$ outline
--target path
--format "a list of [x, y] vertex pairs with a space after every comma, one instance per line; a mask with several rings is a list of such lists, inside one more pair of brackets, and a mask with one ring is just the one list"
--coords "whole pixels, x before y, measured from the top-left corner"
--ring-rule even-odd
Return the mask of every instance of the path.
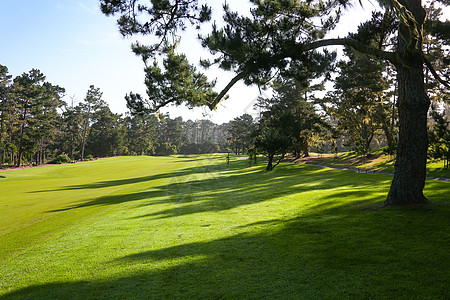
[[[374, 174], [386, 175], [390, 175], [392, 176], [395, 174], [391, 173], [373, 171], [365, 169], [355, 169], [342, 167], [334, 166], [330, 166], [317, 164], [311, 163], [307, 161], [297, 160], [290, 161], [296, 163], [301, 164], [305, 164], [313, 166], [325, 168], [329, 168], [341, 170], [351, 171], [359, 173]], [[450, 178], [444, 178], [426, 177], [427, 180], [432, 180], [450, 182]]]

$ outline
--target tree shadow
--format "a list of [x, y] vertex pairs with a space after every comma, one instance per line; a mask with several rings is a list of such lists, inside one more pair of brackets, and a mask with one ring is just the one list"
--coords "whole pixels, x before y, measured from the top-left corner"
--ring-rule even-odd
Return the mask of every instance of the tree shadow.
[[[262, 167], [243, 168], [238, 166], [231, 168], [225, 168], [220, 165], [208, 165], [185, 169], [169, 174], [164, 174], [138, 179], [142, 180], [154, 180], [164, 178], [171, 178], [167, 183], [161, 184], [142, 192], [114, 195], [109, 195], [89, 200], [83, 203], [52, 211], [56, 212], [98, 205], [112, 205], [127, 202], [141, 201], [140, 206], [144, 206], [164, 204], [171, 204], [165, 208], [150, 214], [142, 215], [134, 218], [168, 218], [205, 212], [218, 212], [238, 207], [272, 200], [272, 199], [306, 191], [311, 192], [333, 189], [344, 186], [350, 188], [357, 186], [358, 181], [354, 178], [365, 174], [349, 174], [344, 171], [329, 169], [324, 169], [308, 166], [294, 166], [286, 165], [273, 172], [265, 172]], [[365, 190], [360, 190], [352, 196], [355, 199], [368, 196], [378, 187], [374, 186]], [[209, 178], [196, 179], [196, 175], [208, 173]], [[102, 187], [102, 183], [90, 184], [91, 188]], [[122, 181], [115, 182], [110, 180], [107, 184], [126, 184]], [[380, 184], [375, 179], [374, 184]], [[134, 183], [137, 179], [131, 179]]]
[[[290, 219], [275, 219], [245, 224], [236, 229], [238, 233], [212, 241], [190, 242], [160, 249], [144, 251], [120, 257], [105, 263], [100, 267], [134, 266], [136, 271], [113, 278], [91, 281], [59, 282], [32, 286], [3, 295], [0, 299], [35, 298], [123, 298], [158, 299], [165, 298], [206, 299], [241, 298], [289, 299], [402, 298], [423, 298], [440, 299], [447, 298], [449, 280], [448, 263], [442, 260], [449, 257], [442, 235], [449, 232], [450, 226], [447, 219], [449, 208], [442, 207], [414, 210], [398, 208], [379, 211], [362, 212], [339, 205], [338, 201], [331, 201], [319, 210], [315, 207], [310, 207], [297, 217]], [[152, 264], [167, 262], [164, 268], [149, 268]]]
[[[306, 203], [296, 218], [286, 219], [276, 218], [255, 222], [242, 221], [230, 230], [229, 236], [210, 240], [181, 242], [173, 246], [156, 249], [146, 249], [136, 253], [119, 256], [115, 259], [99, 264], [99, 268], [120, 268], [124, 270], [120, 275], [88, 281], [53, 282], [31, 286], [5, 294], [0, 299], [73, 298], [133, 298], [147, 299], [176, 298], [214, 299], [231, 298], [299, 299], [380, 298], [448, 298], [449, 271], [448, 239], [450, 230], [448, 196], [448, 189], [442, 189], [443, 183], [427, 183], [439, 205], [431, 207], [411, 209], [402, 208], [372, 209], [384, 200], [390, 178], [308, 166], [282, 165], [273, 172], [264, 172], [262, 167], [244, 168], [246, 162], [229, 168], [219, 165], [198, 166], [167, 174], [148, 176], [145, 180], [166, 178], [170, 180], [145, 191], [124, 195], [113, 195], [92, 199], [84, 203], [61, 210], [67, 210], [96, 205], [112, 205], [124, 202], [140, 201], [137, 206], [168, 204], [150, 214], [143, 214], [133, 218], [169, 218], [205, 212], [217, 212], [289, 196], [303, 191]], [[195, 230], [220, 230], [221, 224], [202, 224]], [[319, 196], [322, 190], [335, 190], [333, 196]], [[212, 173], [205, 179], [196, 179], [196, 174]], [[128, 184], [121, 181], [112, 181], [108, 184]], [[155, 264], [166, 267], [151, 267]]]
[[[152, 181], [163, 179], [180, 177], [182, 176], [198, 174], [220, 170], [224, 168], [224, 165], [218, 164], [205, 165], [201, 164], [203, 165], [186, 168], [181, 169], [177, 171], [165, 172], [152, 175], [132, 178], [109, 180], [91, 183], [70, 185], [62, 188], [33, 191], [29, 193], [39, 193], [59, 191], [79, 190], [86, 189], [94, 189], [112, 187], [116, 186], [120, 186]], [[236, 164], [231, 167], [227, 167], [227, 169], [232, 170], [238, 170], [243, 169], [241, 165]], [[200, 158], [198, 159], [183, 159], [183, 162], [196, 161], [205, 161]]]

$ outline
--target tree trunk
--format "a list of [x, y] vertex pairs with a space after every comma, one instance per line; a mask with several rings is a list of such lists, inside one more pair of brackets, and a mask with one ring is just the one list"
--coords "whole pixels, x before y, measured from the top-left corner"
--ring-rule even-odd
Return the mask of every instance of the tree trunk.
[[394, 139], [391, 131], [388, 125], [386, 120], [382, 122], [382, 128], [385, 134], [388, 149], [392, 149], [394, 145]]
[[427, 113], [429, 105], [429, 100], [425, 92], [423, 82], [423, 73], [422, 68], [407, 68], [403, 67], [398, 69], [399, 91], [399, 104], [398, 108], [399, 116], [399, 137], [394, 176], [389, 193], [385, 202], [385, 206], [416, 204], [426, 203], [428, 201], [423, 194], [423, 190], [425, 185], [428, 140], [427, 137]]
[[22, 163], [22, 159], [23, 145], [22, 147], [23, 142], [24, 130], [24, 126], [22, 123], [20, 131], [20, 135], [18, 151], [18, 159], [16, 165], [18, 167], [20, 167]]
[[268, 154], [268, 163], [266, 169], [267, 171], [271, 171], [273, 168], [273, 162], [274, 154]]
[[303, 142], [302, 147], [303, 157], [307, 157], [311, 156], [309, 154], [309, 146], [308, 141], [305, 137], [304, 144]]
[[[422, 194], [425, 184], [428, 140], [427, 131], [427, 114], [430, 102], [425, 90], [422, 51], [422, 41], [420, 37], [410, 36], [411, 31], [403, 24], [399, 28], [398, 46], [397, 51], [400, 62], [396, 64], [398, 88], [399, 137], [394, 177], [384, 206], [411, 205], [428, 203], [428, 199]], [[426, 14], [419, 0], [403, 0], [402, 2], [413, 15], [418, 25], [418, 31], [422, 32], [422, 27]], [[416, 38], [417, 45], [412, 50], [410, 41]]]

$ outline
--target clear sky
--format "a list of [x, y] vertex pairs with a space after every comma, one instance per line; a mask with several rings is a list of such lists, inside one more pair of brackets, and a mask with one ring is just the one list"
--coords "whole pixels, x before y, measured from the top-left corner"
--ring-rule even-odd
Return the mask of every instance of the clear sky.
[[[90, 85], [98, 86], [103, 93], [103, 99], [108, 102], [113, 112], [120, 113], [127, 111], [124, 96], [131, 91], [145, 94], [143, 62], [131, 52], [130, 45], [135, 40], [123, 38], [118, 32], [115, 19], [106, 17], [100, 12], [97, 0], [1, 0], [0, 21], [0, 64], [7, 66], [11, 75], [16, 76], [35, 68], [39, 69], [47, 77], [47, 81], [65, 88], [66, 94], [64, 100], [70, 104], [73, 98], [76, 103], [83, 100]], [[182, 115], [184, 119], [194, 119], [203, 118], [206, 112], [214, 123], [226, 122], [251, 110], [252, 105], [259, 94], [258, 87], [246, 87], [240, 82], [229, 92], [230, 98], [222, 103], [216, 112], [210, 113], [208, 109], [199, 108], [193, 111], [183, 108], [169, 108], [163, 110], [173, 117]], [[360, 20], [369, 16], [373, 6], [368, 1], [365, 10], [358, 7], [344, 18], [340, 30], [344, 32], [349, 29], [354, 29]], [[192, 63], [196, 63], [202, 50], [194, 36], [184, 36], [181, 51], [186, 52]], [[212, 70], [208, 75], [212, 78], [218, 78], [218, 88], [224, 87], [234, 75]], [[229, 4], [238, 11], [246, 8], [248, 1], [242, 0], [227, 0]], [[220, 5], [215, 11], [220, 14]], [[223, 1], [216, 1], [217, 5]]]

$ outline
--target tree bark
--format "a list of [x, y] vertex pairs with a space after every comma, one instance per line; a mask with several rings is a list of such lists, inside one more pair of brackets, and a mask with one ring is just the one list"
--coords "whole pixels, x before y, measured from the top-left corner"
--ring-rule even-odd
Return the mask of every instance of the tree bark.
[[307, 157], [311, 156], [309, 154], [309, 144], [307, 139], [305, 137], [305, 140], [303, 144], [302, 143], [302, 147], [303, 157]]
[[425, 92], [423, 78], [423, 69], [421, 64], [420, 67], [397, 67], [398, 74], [399, 90], [398, 108], [399, 118], [399, 137], [394, 176], [389, 193], [385, 202], [385, 206], [416, 204], [426, 203], [428, 201], [423, 194], [426, 176], [427, 148], [428, 144], [427, 129], [427, 113], [430, 101]]
[[[412, 205], [428, 203], [427, 199], [422, 193], [425, 186], [428, 139], [427, 132], [427, 114], [430, 102], [425, 89], [422, 50], [422, 41], [420, 36], [412, 36], [413, 33], [406, 25], [402, 24], [399, 29], [398, 46], [397, 51], [400, 63], [396, 63], [398, 87], [399, 137], [395, 167], [394, 177], [384, 206]], [[422, 27], [426, 14], [419, 0], [404, 0], [400, 2], [412, 13], [417, 24], [418, 31], [422, 33]], [[412, 42], [416, 41], [418, 45], [411, 49]]]
[[268, 154], [268, 163], [266, 169], [267, 171], [271, 171], [273, 168], [273, 162], [274, 154]]

